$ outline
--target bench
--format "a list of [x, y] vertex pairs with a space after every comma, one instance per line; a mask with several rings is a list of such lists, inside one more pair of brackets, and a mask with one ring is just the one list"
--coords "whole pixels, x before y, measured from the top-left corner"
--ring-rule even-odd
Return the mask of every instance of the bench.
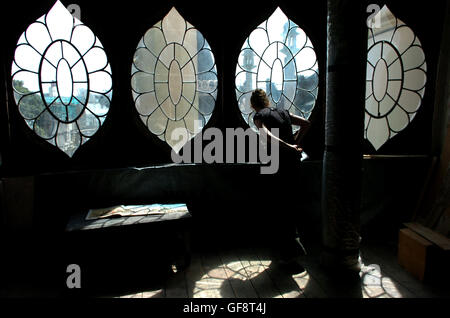
[[105, 285], [105, 281], [111, 285], [116, 284], [118, 279], [125, 281], [143, 281], [151, 276], [159, 276], [154, 270], [163, 268], [180, 270], [189, 266], [191, 260], [190, 249], [190, 239], [191, 215], [187, 208], [166, 213], [132, 216], [117, 216], [106, 218], [87, 220], [88, 210], [72, 215], [69, 219], [65, 231], [68, 245], [65, 260], [67, 264], [77, 264], [81, 268], [84, 285]]

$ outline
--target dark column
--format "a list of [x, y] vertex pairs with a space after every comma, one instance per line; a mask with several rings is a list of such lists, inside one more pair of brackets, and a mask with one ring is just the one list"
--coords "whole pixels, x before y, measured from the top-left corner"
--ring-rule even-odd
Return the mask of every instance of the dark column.
[[322, 219], [324, 252], [322, 256], [322, 263], [337, 268], [357, 269], [360, 243], [359, 215], [361, 202], [362, 162], [363, 155], [362, 151], [364, 122], [365, 78], [367, 51], [367, 41], [366, 8], [361, 1], [341, 0], [328, 0], [326, 102], [325, 146], [322, 181]]

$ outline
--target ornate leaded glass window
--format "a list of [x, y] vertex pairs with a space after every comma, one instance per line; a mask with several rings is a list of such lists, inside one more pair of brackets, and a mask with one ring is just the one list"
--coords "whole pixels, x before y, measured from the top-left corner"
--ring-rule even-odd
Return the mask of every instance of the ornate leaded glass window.
[[[250, 97], [253, 90], [257, 88], [264, 89], [269, 97], [272, 106], [287, 109], [292, 113], [308, 119], [313, 109], [318, 95], [318, 63], [313, 45], [303, 30], [295, 23], [287, 18], [280, 8], [277, 8], [273, 14], [253, 31], [245, 41], [238, 59], [235, 82], [237, 99], [242, 116], [251, 127], [256, 130], [253, 120], [254, 112], [250, 105]], [[293, 128], [295, 132], [299, 128]]]
[[132, 93], [136, 107], [141, 119], [151, 132], [167, 143], [177, 152], [182, 146], [179, 141], [172, 133], [177, 129], [184, 130], [189, 139], [199, 133], [210, 118], [214, 109], [217, 95], [218, 80], [214, 57], [209, 44], [199, 31], [182, 17], [174, 7], [166, 16], [147, 31], [139, 43], [135, 53], [132, 68]]
[[373, 146], [377, 150], [386, 142], [408, 126], [415, 116], [422, 102], [425, 90], [427, 65], [420, 41], [411, 29], [403, 22], [395, 17], [385, 5], [374, 18], [374, 22], [368, 32], [368, 47], [365, 116], [365, 137]]
[[21, 115], [27, 124], [36, 134], [72, 157], [76, 150], [96, 133], [104, 121], [108, 112], [112, 95], [112, 84], [111, 69], [101, 42], [92, 32], [89, 28], [71, 15], [61, 2], [57, 1], [48, 13], [29, 26], [19, 39], [12, 64], [12, 81], [14, 92], [14, 97]]

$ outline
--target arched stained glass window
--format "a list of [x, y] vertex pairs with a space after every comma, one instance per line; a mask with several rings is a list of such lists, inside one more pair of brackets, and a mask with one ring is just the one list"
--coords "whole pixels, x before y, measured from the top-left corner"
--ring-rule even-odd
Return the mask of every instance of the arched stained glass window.
[[[245, 41], [238, 59], [235, 82], [237, 99], [242, 116], [251, 127], [256, 130], [253, 120], [254, 112], [250, 105], [250, 99], [252, 91], [257, 88], [265, 90], [271, 102], [271, 106], [287, 109], [292, 113], [308, 119], [315, 105], [318, 94], [319, 71], [317, 58], [312, 43], [303, 30], [295, 23], [287, 18], [280, 8], [277, 8], [273, 14], [253, 31]], [[299, 129], [294, 127], [294, 132]]]
[[14, 98], [18, 106], [20, 114], [25, 120], [27, 124], [36, 134], [72, 157], [76, 150], [96, 133], [104, 121], [108, 112], [112, 95], [112, 84], [111, 69], [101, 42], [88, 27], [71, 15], [61, 2], [57, 1], [48, 13], [29, 26], [19, 39], [12, 64], [12, 81], [14, 92]]
[[166, 16], [147, 31], [139, 43], [135, 53], [132, 68], [132, 93], [136, 107], [141, 119], [150, 131], [177, 151], [183, 146], [179, 139], [179, 134], [172, 134], [177, 129], [182, 130], [187, 137], [185, 141], [199, 133], [210, 118], [215, 106], [218, 84], [216, 67], [214, 57], [210, 47], [203, 35], [181, 16], [176, 9], [172, 8]]
[[375, 23], [369, 28], [368, 37], [368, 46], [365, 111], [365, 137], [373, 146], [377, 150], [386, 142], [408, 126], [415, 116], [421, 104], [425, 91], [427, 67], [423, 50], [420, 41], [411, 29], [404, 23], [395, 17], [385, 5], [374, 18]]

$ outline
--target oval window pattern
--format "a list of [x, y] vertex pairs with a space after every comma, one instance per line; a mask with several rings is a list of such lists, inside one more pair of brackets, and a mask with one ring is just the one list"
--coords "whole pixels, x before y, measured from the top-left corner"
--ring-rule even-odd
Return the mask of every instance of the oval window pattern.
[[[157, 136], [178, 152], [187, 141], [201, 131], [209, 120], [214, 109], [217, 95], [218, 79], [214, 56], [208, 43], [201, 33], [181, 16], [176, 9], [172, 8], [166, 16], [147, 31], [137, 46], [132, 65], [131, 77], [132, 94], [139, 116], [150, 132]], [[185, 137], [180, 143], [180, 135]]]
[[48, 13], [29, 26], [19, 39], [12, 64], [12, 81], [14, 92], [14, 98], [18, 106], [19, 111], [29, 128], [33, 130], [37, 135], [72, 157], [78, 148], [91, 138], [98, 130], [103, 123], [109, 110], [112, 93], [112, 81], [111, 70], [106, 54], [100, 41], [87, 26], [71, 15], [61, 2], [57, 1]]
[[368, 45], [365, 112], [365, 138], [371, 143], [376, 151], [390, 139], [407, 127], [414, 118], [421, 104], [425, 91], [427, 67], [423, 50], [420, 41], [410, 28], [400, 20], [396, 18], [385, 5], [375, 17], [368, 34]]
[[[280, 8], [277, 8], [272, 15], [255, 29], [245, 41], [240, 53], [236, 69], [235, 88], [236, 95], [241, 113], [245, 121], [256, 131], [257, 129], [253, 122], [254, 112], [250, 105], [250, 98], [253, 91], [258, 88], [265, 90], [273, 107], [283, 108], [294, 114], [308, 119], [315, 105], [318, 94], [319, 73], [317, 58], [311, 41], [302, 29], [295, 23], [287, 18]], [[299, 127], [293, 127], [293, 132], [297, 131]]]

